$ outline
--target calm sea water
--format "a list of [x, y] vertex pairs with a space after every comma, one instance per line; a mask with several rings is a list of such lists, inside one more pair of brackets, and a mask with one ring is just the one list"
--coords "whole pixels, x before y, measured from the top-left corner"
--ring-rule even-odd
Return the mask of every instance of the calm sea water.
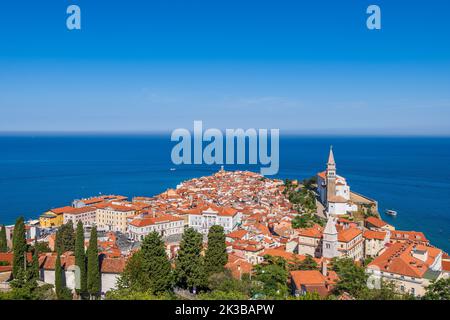
[[[28, 218], [36, 218], [46, 209], [69, 204], [73, 199], [101, 194], [122, 194], [130, 197], [140, 195], [151, 196], [175, 186], [180, 182], [197, 176], [208, 175], [218, 170], [219, 166], [177, 166], [176, 171], [169, 171], [173, 166], [170, 159], [170, 152], [173, 145], [168, 135], [152, 136], [0, 136], [0, 223], [12, 224], [17, 216], [22, 215]], [[382, 215], [386, 221], [395, 225], [397, 229], [423, 231], [432, 243], [450, 252], [450, 138], [388, 138], [320, 137], [290, 136], [280, 138], [280, 170], [277, 177], [302, 179], [313, 175], [325, 168], [329, 146], [333, 144], [338, 174], [345, 176], [353, 190], [378, 200], [382, 213], [386, 208], [398, 210], [398, 216], [394, 218]], [[248, 169], [259, 172], [258, 167], [236, 166], [225, 169]]]

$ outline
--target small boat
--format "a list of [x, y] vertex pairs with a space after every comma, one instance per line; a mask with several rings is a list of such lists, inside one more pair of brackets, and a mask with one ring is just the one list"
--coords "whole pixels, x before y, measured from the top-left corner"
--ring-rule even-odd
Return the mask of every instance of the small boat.
[[388, 209], [384, 212], [388, 215], [393, 216], [395, 216], [393, 217], [397, 216], [397, 211]]
[[170, 168], [170, 171], [175, 171], [177, 169], [175, 168]]

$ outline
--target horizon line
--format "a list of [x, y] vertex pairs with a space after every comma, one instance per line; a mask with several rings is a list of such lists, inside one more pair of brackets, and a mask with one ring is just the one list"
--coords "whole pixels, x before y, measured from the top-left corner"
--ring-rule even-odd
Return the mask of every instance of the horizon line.
[[[88, 130], [84, 131], [78, 131], [72, 130], [68, 131], [52, 130], [33, 130], [1, 131], [0, 129], [0, 137], [11, 136], [154, 136], [171, 134], [172, 130], [160, 130], [112, 131], [107, 130], [103, 131], [92, 131]], [[280, 135], [287, 136], [328, 137], [332, 136], [335, 137], [385, 137], [424, 138], [450, 138], [450, 133], [430, 133], [426, 134], [402, 133], [374, 133], [352, 132], [313, 132], [309, 131], [285, 130], [280, 129]], [[224, 131], [224, 128], [219, 130]], [[192, 130], [189, 131], [193, 134]]]

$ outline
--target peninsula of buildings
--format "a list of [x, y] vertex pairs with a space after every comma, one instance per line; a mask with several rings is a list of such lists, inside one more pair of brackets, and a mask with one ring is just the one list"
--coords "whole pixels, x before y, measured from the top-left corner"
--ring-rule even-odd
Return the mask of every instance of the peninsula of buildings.
[[[299, 270], [290, 272], [289, 281], [293, 295], [302, 295], [308, 292], [316, 292], [325, 297], [331, 292], [339, 276], [328, 267], [333, 258], [347, 257], [360, 264], [370, 257], [371, 262], [365, 265], [366, 272], [375, 277], [394, 282], [398, 291], [420, 297], [432, 280], [450, 277], [450, 257], [441, 250], [433, 246], [422, 232], [398, 230], [380, 219], [376, 201], [351, 191], [346, 178], [337, 174], [334, 153], [330, 150], [326, 168], [306, 185], [296, 181], [284, 181], [266, 178], [256, 173], [250, 172], [221, 170], [215, 174], [186, 181], [156, 196], [141, 196], [130, 199], [124, 196], [108, 195], [76, 200], [66, 206], [50, 209], [41, 215], [38, 220], [27, 222], [26, 231], [28, 242], [45, 242], [54, 251], [56, 230], [65, 223], [82, 221], [88, 237], [90, 228], [95, 225], [99, 231], [98, 245], [101, 258], [101, 291], [103, 295], [117, 286], [116, 282], [124, 268], [127, 260], [139, 247], [143, 238], [154, 230], [164, 238], [168, 259], [175, 260], [182, 235], [186, 228], [191, 227], [206, 236], [211, 225], [221, 225], [225, 231], [228, 259], [226, 266], [234, 277], [239, 278], [246, 273], [251, 275], [255, 265], [262, 263], [269, 256], [283, 257], [288, 261], [303, 261], [309, 254], [319, 266], [316, 270]], [[41, 253], [39, 258], [40, 280], [46, 283], [54, 284], [55, 252]], [[0, 278], [1, 288], [7, 288], [12, 268], [12, 253], [0, 253]], [[74, 263], [73, 252], [64, 252], [61, 258], [67, 288], [74, 289], [74, 271], [70, 268]], [[303, 191], [314, 200], [308, 207], [294, 200], [293, 193]], [[6, 226], [9, 249], [14, 226]]]

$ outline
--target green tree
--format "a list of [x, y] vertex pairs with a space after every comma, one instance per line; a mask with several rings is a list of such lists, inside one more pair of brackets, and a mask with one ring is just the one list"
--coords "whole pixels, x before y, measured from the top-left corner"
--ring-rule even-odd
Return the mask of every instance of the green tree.
[[400, 300], [409, 299], [410, 297], [409, 295], [399, 294], [396, 289], [394, 282], [386, 281], [380, 281], [380, 287], [375, 289], [370, 289], [366, 287], [358, 292], [356, 298], [362, 300]]
[[87, 291], [87, 278], [86, 261], [86, 257], [84, 243], [85, 243], [83, 223], [80, 220], [77, 224], [75, 244], [75, 265], [79, 268], [80, 272], [80, 288], [76, 289], [77, 295], [83, 296]]
[[292, 228], [296, 229], [299, 228], [306, 228], [311, 227], [315, 224], [317, 224], [321, 226], [324, 226], [325, 222], [325, 220], [320, 218], [313, 214], [310, 214], [306, 213], [304, 214], [295, 216], [292, 220], [292, 222], [291, 220]]
[[17, 272], [15, 277], [10, 283], [13, 293], [13, 299], [27, 300], [31, 300], [36, 298], [35, 293], [37, 287], [37, 283], [34, 277], [31, 269], [26, 269], [21, 268]]
[[34, 249], [32, 261], [32, 268], [31, 266], [32, 274], [33, 278], [38, 280], [40, 278], [39, 261], [39, 252], [37, 247], [34, 248]]
[[368, 276], [365, 272], [364, 268], [356, 265], [351, 258], [344, 258], [340, 259], [334, 258], [332, 261], [332, 269], [339, 275], [339, 280], [336, 285], [335, 290], [336, 293], [341, 293], [346, 292], [352, 296], [358, 298], [367, 288], [367, 280]]
[[251, 295], [252, 284], [248, 274], [242, 275], [241, 280], [235, 279], [229, 270], [225, 270], [224, 272], [212, 274], [208, 280], [208, 287], [211, 291], [207, 294], [199, 298], [202, 299], [209, 299], [213, 300], [217, 299], [221, 296], [225, 299], [231, 299], [227, 297], [234, 297], [239, 300], [242, 298], [249, 299]]
[[433, 281], [426, 289], [426, 294], [424, 295], [424, 299], [427, 300], [450, 300], [450, 278], [446, 278], [448, 279], [442, 279]]
[[57, 298], [60, 299], [63, 297], [63, 280], [62, 275], [63, 277], [62, 271], [60, 254], [58, 251], [55, 263], [55, 290]]
[[49, 248], [48, 242], [37, 242], [35, 241], [34, 245], [32, 247], [33, 250], [37, 250], [40, 253], [44, 253], [53, 251]]
[[204, 262], [201, 256], [203, 236], [192, 228], [187, 228], [183, 234], [178, 253], [175, 272], [178, 285], [183, 288], [187, 288], [196, 290], [205, 286], [206, 286], [206, 275], [204, 271]]
[[225, 236], [223, 226], [215, 225], [210, 228], [208, 235], [208, 246], [205, 255], [204, 261], [205, 267], [205, 271], [208, 276], [215, 273], [219, 273], [224, 271], [224, 267], [228, 260], [228, 255], [226, 249]]
[[147, 275], [144, 271], [142, 249], [136, 252], [128, 259], [124, 270], [120, 276], [117, 283], [118, 289], [123, 291], [126, 290], [130, 290], [136, 292], [145, 292], [149, 288], [149, 284]]
[[60, 227], [56, 233], [56, 242], [55, 240], [56, 251], [63, 253], [67, 251], [74, 251], [75, 249], [75, 235], [72, 221], [67, 222], [69, 223], [64, 224]]
[[148, 278], [149, 291], [154, 294], [160, 294], [169, 291], [172, 285], [172, 271], [170, 263], [166, 254], [164, 242], [162, 240], [160, 235], [156, 232], [150, 232], [144, 239], [141, 246], [142, 258], [142, 265], [144, 272]]
[[294, 217], [291, 222], [292, 228], [296, 229], [301, 228], [305, 228], [309, 226], [309, 220], [306, 215], [298, 215]]
[[289, 291], [287, 286], [288, 274], [286, 262], [283, 258], [268, 256], [264, 263], [255, 266], [255, 273], [254, 280], [256, 280], [257, 285], [253, 289], [253, 295], [257, 297], [263, 296], [261, 297], [272, 299], [282, 299], [286, 297]]
[[248, 296], [238, 291], [219, 291], [215, 290], [215, 291], [208, 292], [199, 294], [198, 298], [201, 300], [248, 300]]
[[300, 261], [296, 261], [299, 259], [294, 260], [289, 266], [289, 268], [291, 271], [298, 270], [316, 270], [318, 267], [317, 263], [310, 255], [306, 255], [304, 260]]
[[4, 225], [2, 225], [0, 229], [0, 253], [3, 253], [8, 251], [7, 242], [6, 233], [6, 229]]
[[133, 291], [132, 289], [117, 289], [115, 290], [111, 290], [106, 293], [106, 299], [109, 300], [173, 300], [174, 298], [173, 294], [167, 293], [156, 295], [150, 292]]
[[20, 270], [24, 270], [26, 261], [25, 260], [25, 255], [27, 250], [27, 246], [25, 234], [25, 226], [23, 217], [19, 217], [16, 222], [14, 229], [13, 238], [13, 269], [12, 274], [15, 279], [20, 271]]
[[92, 298], [96, 299], [100, 293], [101, 285], [98, 250], [97, 235], [97, 230], [94, 226], [91, 231], [88, 250], [87, 251], [87, 290], [91, 297]]

